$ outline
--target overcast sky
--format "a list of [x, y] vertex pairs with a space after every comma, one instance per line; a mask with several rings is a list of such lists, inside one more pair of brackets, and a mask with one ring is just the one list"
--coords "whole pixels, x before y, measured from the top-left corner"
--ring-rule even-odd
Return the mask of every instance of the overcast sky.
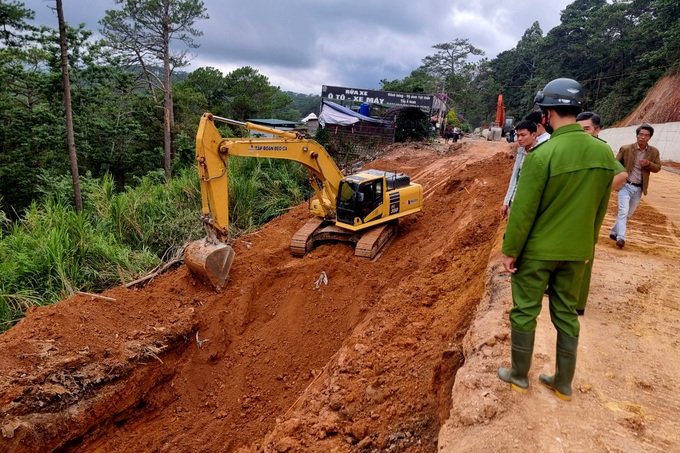
[[[213, 66], [226, 74], [242, 66], [251, 66], [269, 78], [270, 83], [286, 91], [320, 95], [322, 84], [355, 88], [380, 89], [380, 80], [402, 79], [421, 64], [423, 58], [436, 52], [432, 45], [467, 38], [490, 59], [502, 51], [512, 49], [535, 20], [539, 22], [544, 34], [560, 23], [560, 12], [574, 0], [516, 0], [510, 1], [484, 0], [203, 0], [210, 19], [197, 21], [194, 26], [205, 34], [195, 40], [201, 47], [192, 51], [194, 57], [187, 71], [206, 66]], [[119, 9], [113, 0], [63, 0], [65, 20], [72, 25], [86, 23], [86, 28], [97, 32], [106, 9]], [[35, 23], [56, 27], [55, 0], [22, 0], [36, 15]]]

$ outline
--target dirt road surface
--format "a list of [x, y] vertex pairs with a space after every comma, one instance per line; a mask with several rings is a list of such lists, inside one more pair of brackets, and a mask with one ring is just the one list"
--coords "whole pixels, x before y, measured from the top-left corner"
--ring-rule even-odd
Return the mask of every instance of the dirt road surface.
[[649, 192], [628, 224], [627, 245], [619, 250], [607, 236], [616, 219], [617, 198], [613, 193], [596, 250], [589, 300], [584, 317], [580, 317], [581, 331], [572, 402], [563, 402], [538, 382], [538, 374], [554, 374], [556, 332], [550, 322], [546, 295], [538, 326], [530, 378], [531, 390], [527, 396], [516, 393], [495, 377], [498, 366], [509, 366], [508, 312], [511, 307], [510, 283], [498, 262], [490, 259], [485, 298], [464, 341], [465, 365], [457, 374], [453, 392], [451, 417], [441, 430], [439, 451], [456, 452], [661, 452], [680, 451], [680, 400], [677, 389], [680, 384], [680, 277], [680, 174], [662, 170], [652, 176]]
[[508, 311], [511, 304], [508, 276], [499, 272], [498, 257], [504, 226], [498, 215], [513, 163], [510, 143], [468, 140], [452, 145], [396, 145], [369, 167], [405, 172], [425, 188], [424, 212], [401, 220], [399, 233], [377, 261], [355, 259], [352, 248], [343, 244], [322, 245], [300, 260], [289, 255], [289, 238], [309, 217], [302, 205], [235, 243], [236, 257], [226, 290], [219, 294], [204, 286], [181, 265], [140, 289], [114, 288], [98, 298], [80, 294], [52, 306], [32, 309], [24, 320], [0, 337], [0, 451], [31, 452], [39, 451], [100, 452], [137, 451], [184, 452], [309, 452], [678, 451], [679, 315], [677, 301], [680, 243], [677, 213], [680, 175], [665, 171], [653, 176], [649, 194], [631, 222], [627, 247], [619, 251], [607, 237], [617, 206], [613, 197], [597, 251], [590, 300], [583, 319], [573, 402], [563, 402], [536, 383], [539, 372], [552, 372], [555, 334], [545, 313], [540, 319], [529, 395], [516, 394], [496, 377], [496, 369], [509, 363]]

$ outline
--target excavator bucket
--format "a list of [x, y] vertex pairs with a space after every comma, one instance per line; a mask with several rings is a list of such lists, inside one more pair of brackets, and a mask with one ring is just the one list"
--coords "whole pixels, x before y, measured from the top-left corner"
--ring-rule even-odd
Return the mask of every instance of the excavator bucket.
[[206, 283], [214, 287], [217, 291], [221, 291], [226, 284], [228, 275], [235, 255], [234, 251], [231, 246], [222, 243], [214, 244], [203, 239], [189, 243], [185, 250], [184, 261], [192, 273]]

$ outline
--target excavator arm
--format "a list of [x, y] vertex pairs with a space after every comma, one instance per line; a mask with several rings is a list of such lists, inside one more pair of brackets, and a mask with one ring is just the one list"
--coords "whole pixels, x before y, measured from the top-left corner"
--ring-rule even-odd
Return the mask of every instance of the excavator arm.
[[[335, 219], [336, 199], [342, 175], [335, 163], [325, 149], [315, 141], [306, 139], [296, 132], [279, 130], [247, 122], [240, 122], [206, 113], [201, 119], [196, 139], [196, 156], [201, 186], [202, 198], [203, 220], [207, 228], [211, 228], [218, 239], [223, 242], [227, 240], [229, 223], [228, 214], [228, 179], [227, 162], [228, 156], [283, 159], [295, 161], [307, 168], [310, 173], [310, 184], [314, 190], [319, 203], [320, 212], [313, 212], [318, 216], [331, 220]], [[246, 128], [246, 129], [275, 136], [272, 138], [254, 138], [224, 139], [215, 125], [217, 121]]]
[[[285, 159], [295, 161], [306, 167], [310, 174], [310, 184], [315, 192], [316, 197], [311, 204], [311, 212], [317, 216], [327, 220], [336, 220], [336, 199], [343, 175], [325, 149], [315, 141], [306, 139], [301, 134], [291, 131], [283, 131], [247, 122], [241, 122], [205, 113], [201, 119], [196, 138], [196, 156], [202, 196], [202, 214], [201, 219], [206, 229], [206, 239], [189, 244], [185, 252], [185, 262], [195, 274], [219, 290], [224, 286], [234, 255], [233, 249], [227, 244], [229, 237], [228, 156]], [[223, 138], [214, 122], [221, 122], [274, 136], [271, 138]]]
[[496, 120], [497, 126], [503, 128], [505, 125], [505, 107], [502, 94], [499, 94], [497, 99]]

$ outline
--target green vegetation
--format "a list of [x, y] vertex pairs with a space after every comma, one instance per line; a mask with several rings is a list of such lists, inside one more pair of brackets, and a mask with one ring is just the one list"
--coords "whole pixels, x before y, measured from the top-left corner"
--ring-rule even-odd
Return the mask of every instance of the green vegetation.
[[446, 124], [452, 127], [459, 127], [461, 126], [461, 122], [456, 113], [454, 109], [453, 108], [448, 112], [447, 116], [447, 120]]
[[249, 232], [283, 213], [289, 208], [297, 205], [307, 198], [311, 191], [308, 181], [308, 172], [300, 163], [285, 160], [263, 159], [255, 159], [243, 157], [232, 157], [229, 161], [230, 195], [230, 209], [231, 229], [237, 235]]
[[404, 108], [399, 111], [396, 121], [397, 124], [395, 137], [395, 141], [399, 142], [403, 142], [411, 140], [416, 141], [420, 141], [426, 139], [430, 132], [430, 124], [428, 116], [421, 110], [417, 108]]
[[[95, 292], [121, 284], [121, 277], [129, 281], [181, 252], [186, 241], [201, 238], [205, 234], [198, 218], [201, 208], [201, 195], [195, 168], [184, 168], [171, 180], [166, 182], [160, 169], [144, 177], [135, 186], [117, 193], [111, 175], [98, 180], [83, 178], [85, 206], [82, 214], [77, 214], [72, 203], [72, 192], [67, 176], [44, 186], [44, 201], [32, 203], [21, 219], [12, 223], [3, 215], [0, 219], [0, 332], [21, 318], [27, 307], [52, 303], [80, 291]], [[303, 201], [309, 191], [306, 169], [295, 162], [265, 159], [233, 158], [229, 160], [231, 227], [234, 237], [249, 232]]]
[[507, 115], [522, 118], [532, 110], [535, 93], [556, 77], [569, 77], [577, 80], [583, 85], [586, 95], [585, 108], [598, 112], [606, 127], [622, 119], [641, 101], [646, 93], [663, 75], [677, 72], [680, 68], [680, 3], [674, 0], [621, 1], [593, 0], [575, 0], [562, 11], [560, 24], [544, 34], [538, 22], [529, 27], [515, 47], [499, 54], [491, 60], [485, 58], [472, 62], [470, 56], [484, 55], [466, 39], [455, 39], [450, 42], [432, 45], [436, 52], [423, 58], [422, 64], [402, 80], [381, 80], [382, 89], [409, 92], [444, 93], [452, 100], [453, 106], [465, 124], [480, 126], [494, 120], [497, 95], [503, 93]]
[[159, 259], [148, 251], [134, 251], [112, 233], [105, 229], [93, 213], [77, 214], [73, 207], [55, 197], [41, 204], [33, 203], [21, 220], [14, 223], [0, 238], [0, 330], [7, 328], [23, 316], [24, 311], [30, 306], [51, 303], [73, 294], [77, 290], [98, 291], [120, 282], [118, 270], [125, 275], [132, 275], [152, 267]]
[[[298, 119], [319, 108], [320, 96], [283, 92], [256, 69], [246, 66], [225, 74], [214, 68], [199, 68], [188, 74], [176, 70], [186, 63], [181, 52], [173, 57], [167, 49], [155, 55], [127, 47], [133, 41], [119, 38], [134, 10], [124, 9], [108, 11], [104, 23], [109, 41], [95, 41], [90, 30], [66, 26], [76, 150], [84, 205], [83, 213], [76, 215], [67, 146], [58, 36], [56, 28], [29, 26], [33, 13], [17, 0], [0, 2], [0, 135], [0, 330], [10, 327], [31, 306], [54, 302], [77, 291], [97, 291], [130, 280], [175, 255], [187, 241], [204, 235], [198, 216], [201, 202], [194, 160], [194, 139], [200, 115], [206, 111], [241, 121], [254, 118]], [[516, 46], [490, 60], [466, 38], [433, 45], [434, 53], [423, 58], [422, 64], [402, 80], [381, 80], [382, 90], [445, 94], [451, 111], [449, 125], [458, 122], [465, 132], [494, 119], [497, 95], [503, 93], [508, 115], [520, 119], [532, 109], [534, 94], [554, 77], [571, 77], [583, 83], [587, 95], [586, 108], [599, 112], [606, 126], [623, 118], [662, 75], [680, 71], [680, 4], [675, 0], [624, 1], [576, 0], [562, 11], [561, 24], [544, 34], [538, 21], [528, 28]], [[234, 235], [246, 233], [304, 200], [309, 191], [306, 170], [294, 162], [235, 158], [229, 159], [231, 228]], [[406, 111], [398, 118], [401, 134], [397, 140], [423, 140], [429, 135], [429, 117]], [[201, 36], [191, 23], [206, 16], [201, 0], [184, 0], [175, 4], [187, 20], [176, 21], [178, 27], [188, 26], [185, 44], [192, 47], [191, 36]], [[357, 144], [349, 141], [337, 153], [338, 163], [356, 152]], [[149, 24], [139, 23], [135, 33], [152, 37]], [[328, 147], [328, 132], [319, 128], [316, 140]], [[168, 75], [168, 62], [173, 62], [173, 77], [157, 81], [157, 74]], [[169, 92], [173, 99], [170, 118], [164, 112]], [[153, 1], [136, 2], [145, 8], [155, 8]], [[243, 134], [225, 128], [223, 136]]]

